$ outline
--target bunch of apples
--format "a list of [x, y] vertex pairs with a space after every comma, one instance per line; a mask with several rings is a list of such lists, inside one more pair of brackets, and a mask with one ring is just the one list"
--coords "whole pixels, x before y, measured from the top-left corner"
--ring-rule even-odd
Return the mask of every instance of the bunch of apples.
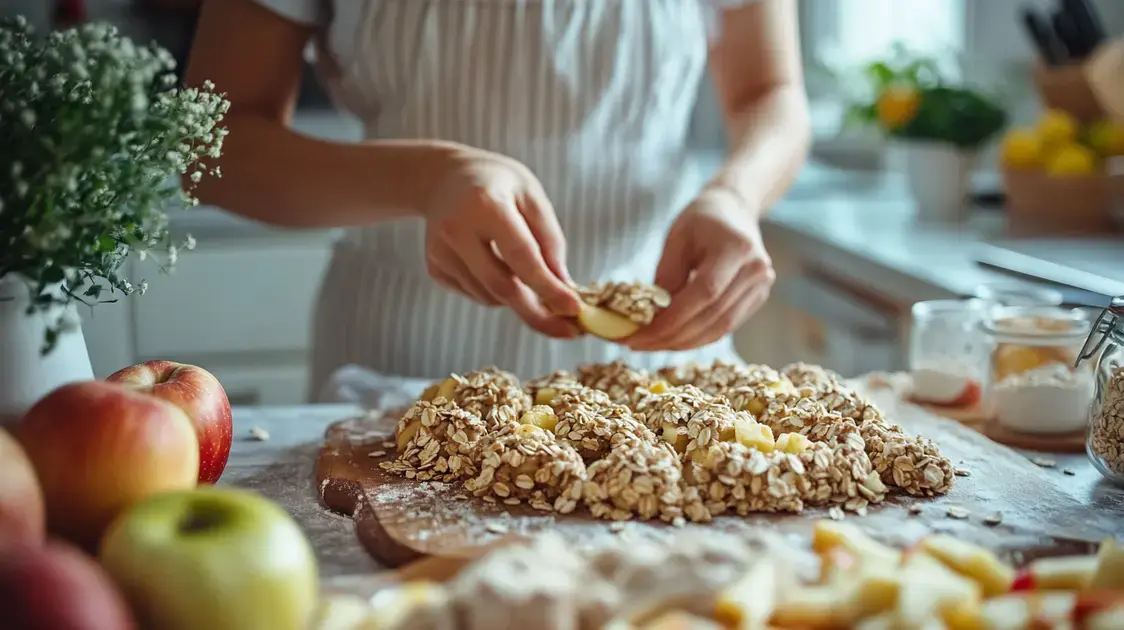
[[304, 628], [316, 604], [319, 578], [313, 552], [299, 527], [281, 507], [251, 491], [213, 487], [225, 470], [232, 443], [232, 417], [228, 397], [217, 379], [203, 368], [165, 361], [153, 361], [123, 369], [108, 378], [64, 385], [38, 401], [9, 433], [0, 430], [0, 614], [0, 626], [7, 629], [128, 630], [135, 628], [239, 630]]
[[1124, 155], [1124, 124], [1107, 119], [1095, 121], [1085, 126], [1070, 114], [1061, 110], [1051, 109], [1045, 111], [1034, 125], [1014, 128], [1008, 131], [1001, 142], [1000, 157], [1003, 166], [1009, 170], [1042, 172], [1055, 177], [1079, 177], [1093, 175], [1100, 172], [1105, 159]]

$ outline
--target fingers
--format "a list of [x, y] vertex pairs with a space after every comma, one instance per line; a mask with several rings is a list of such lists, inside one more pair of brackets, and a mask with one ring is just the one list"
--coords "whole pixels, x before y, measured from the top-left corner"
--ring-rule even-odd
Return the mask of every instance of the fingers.
[[671, 306], [659, 314], [652, 323], [639, 331], [627, 341], [628, 346], [635, 350], [652, 350], [663, 347], [667, 340], [675, 338], [698, 317], [726, 298], [729, 291], [741, 267], [736, 260], [721, 256], [709, 260], [702, 266], [679, 292], [673, 294]]
[[568, 284], [574, 284], [566, 266], [566, 244], [563, 232], [552, 205], [544, 195], [527, 196], [518, 203], [518, 208], [539, 246], [546, 265], [559, 279]]
[[655, 277], [655, 284], [673, 294], [677, 293], [681, 290], [688, 280], [693, 261], [689, 255], [687, 239], [682, 237], [679, 230], [673, 227], [665, 242], [664, 249], [659, 262]]
[[460, 293], [481, 304], [490, 307], [500, 306], [501, 302], [495, 297], [478, 281], [474, 278], [465, 264], [454, 251], [443, 244], [438, 243], [430, 245], [427, 249], [427, 270], [430, 276], [440, 285], [448, 290]]
[[551, 311], [560, 315], [576, 316], [581, 306], [578, 296], [546, 263], [539, 243], [523, 216], [513, 208], [496, 208], [500, 211], [489, 233], [506, 265], [522, 282], [537, 294]]
[[490, 296], [509, 307], [530, 327], [545, 335], [562, 338], [569, 338], [576, 335], [576, 327], [566, 319], [552, 313], [545, 308], [536, 293], [516, 278], [511, 269], [501, 260], [494, 255], [489, 245], [482, 242], [462, 241], [458, 244], [458, 251], [468, 271], [480, 284]]
[[670, 341], [666, 350], [683, 351], [699, 348], [718, 341], [741, 326], [755, 312], [763, 305], [768, 298], [771, 286], [755, 282], [748, 285], [727, 307], [704, 324], [693, 328], [690, 335]]

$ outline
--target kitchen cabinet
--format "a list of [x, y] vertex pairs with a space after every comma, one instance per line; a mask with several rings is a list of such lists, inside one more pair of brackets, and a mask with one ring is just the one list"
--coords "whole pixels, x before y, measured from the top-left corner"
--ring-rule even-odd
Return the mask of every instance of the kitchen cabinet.
[[291, 234], [262, 229], [261, 233], [211, 241], [201, 238], [197, 250], [184, 255], [173, 274], [159, 276], [154, 266], [131, 259], [126, 267], [130, 278], [149, 277], [149, 289], [145, 295], [134, 295], [115, 304], [98, 305], [84, 316], [84, 332], [96, 376], [103, 377], [124, 366], [151, 359], [167, 359], [197, 364], [213, 372], [223, 383], [234, 404], [294, 404], [305, 402], [312, 311], [319, 282], [330, 257], [330, 239], [325, 233]]

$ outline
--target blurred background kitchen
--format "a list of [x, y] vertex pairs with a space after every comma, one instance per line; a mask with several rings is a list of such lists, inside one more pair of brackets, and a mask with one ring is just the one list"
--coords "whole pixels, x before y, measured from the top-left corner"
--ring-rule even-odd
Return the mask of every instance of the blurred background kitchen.
[[[812, 160], [786, 199], [773, 210], [763, 231], [780, 277], [772, 300], [739, 334], [738, 346], [746, 360], [777, 365], [802, 359], [849, 374], [907, 368], [913, 304], [920, 301], [976, 295], [982, 285], [1012, 282], [1056, 289], [1065, 305], [1105, 306], [1112, 295], [1124, 295], [1124, 245], [1120, 233], [1124, 168], [1112, 157], [1124, 154], [1124, 127], [1110, 121], [1114, 114], [1124, 124], [1124, 45], [1113, 41], [1124, 32], [1124, 1], [1075, 2], [1004, 0], [800, 0], [803, 48], [817, 134]], [[311, 304], [329, 253], [331, 233], [278, 231], [227, 214], [217, 208], [202, 207], [174, 215], [176, 230], [194, 234], [199, 247], [145, 295], [85, 312], [84, 333], [97, 376], [152, 358], [173, 359], [203, 366], [220, 377], [234, 404], [283, 404], [304, 402]], [[157, 41], [183, 61], [189, 49], [198, 2], [190, 0], [0, 0], [0, 15], [22, 14], [42, 28], [91, 19], [112, 21], [136, 39]], [[309, 70], [294, 123], [304, 133], [344, 140], [360, 137], [356, 122], [335, 111]], [[985, 105], [948, 129], [923, 125], [917, 95], [937, 84], [958, 86], [951, 97]], [[693, 141], [705, 169], [716, 165], [724, 146], [720, 117], [708, 82], [703, 84], [694, 120]], [[1046, 114], [1044, 102], [1067, 115]]]

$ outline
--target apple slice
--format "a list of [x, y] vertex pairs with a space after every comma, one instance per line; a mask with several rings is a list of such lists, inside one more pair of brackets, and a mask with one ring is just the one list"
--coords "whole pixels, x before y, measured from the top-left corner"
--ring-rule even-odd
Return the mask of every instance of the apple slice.
[[1124, 589], [1124, 549], [1114, 538], [1107, 538], [1102, 543], [1097, 555], [1097, 566], [1088, 586], [1093, 589]]
[[978, 618], [981, 599], [981, 589], [975, 582], [954, 572], [936, 558], [923, 551], [918, 551], [909, 555], [903, 564], [900, 576], [900, 586], [896, 609], [896, 618], [899, 626], [905, 628], [922, 627], [932, 617], [939, 617], [947, 624], [957, 629], [971, 627], [974, 620]]
[[1108, 609], [1095, 612], [1090, 614], [1084, 619], [1084, 624], [1080, 626], [1086, 630], [1118, 630], [1124, 627], [1124, 604], [1118, 603]]
[[1016, 571], [987, 549], [945, 534], [938, 534], [923, 538], [920, 543], [921, 548], [936, 558], [957, 573], [971, 579], [979, 584], [985, 596], [992, 596], [1008, 592], [1015, 579]]
[[521, 416], [519, 420], [520, 424], [536, 426], [545, 430], [553, 433], [558, 421], [558, 419], [553, 409], [547, 405], [535, 405]]
[[984, 628], [988, 630], [1034, 630], [1038, 628], [1060, 628], [1069, 627], [1078, 598], [1075, 592], [1060, 591], [1012, 593], [989, 599], [982, 604], [976, 628]]
[[754, 448], [764, 453], [771, 453], [777, 448], [771, 428], [767, 425], [760, 424], [747, 415], [735, 415], [734, 420], [734, 439], [739, 443], [747, 447]]
[[577, 316], [577, 320], [580, 326], [587, 332], [603, 339], [613, 341], [629, 337], [641, 328], [639, 324], [626, 317], [603, 308], [586, 304], [582, 306]]
[[830, 550], [838, 547], [848, 551], [863, 565], [872, 564], [896, 567], [902, 563], [902, 555], [900, 551], [877, 542], [853, 524], [824, 519], [816, 522], [814, 526], [812, 543], [813, 549], [821, 557]]
[[777, 437], [775, 443], [776, 450], [795, 455], [799, 455], [805, 452], [809, 447], [811, 442], [805, 435], [798, 433], [793, 433], [784, 433]]
[[781, 595], [774, 609], [771, 622], [774, 626], [812, 630], [843, 628], [849, 628], [862, 617], [860, 584], [843, 582], [838, 584], [802, 586], [792, 589]]
[[358, 596], [333, 594], [322, 597], [308, 630], [363, 630], [373, 610], [368, 601]]
[[724, 627], [754, 629], [763, 628], [773, 613], [778, 593], [777, 567], [771, 557], [763, 557], [754, 563], [741, 578], [717, 595], [714, 616]]
[[1012, 585], [1011, 591], [1042, 590], [1082, 590], [1088, 587], [1097, 568], [1098, 558], [1094, 554], [1084, 556], [1066, 556], [1043, 558], [1034, 561], [1019, 573]]

